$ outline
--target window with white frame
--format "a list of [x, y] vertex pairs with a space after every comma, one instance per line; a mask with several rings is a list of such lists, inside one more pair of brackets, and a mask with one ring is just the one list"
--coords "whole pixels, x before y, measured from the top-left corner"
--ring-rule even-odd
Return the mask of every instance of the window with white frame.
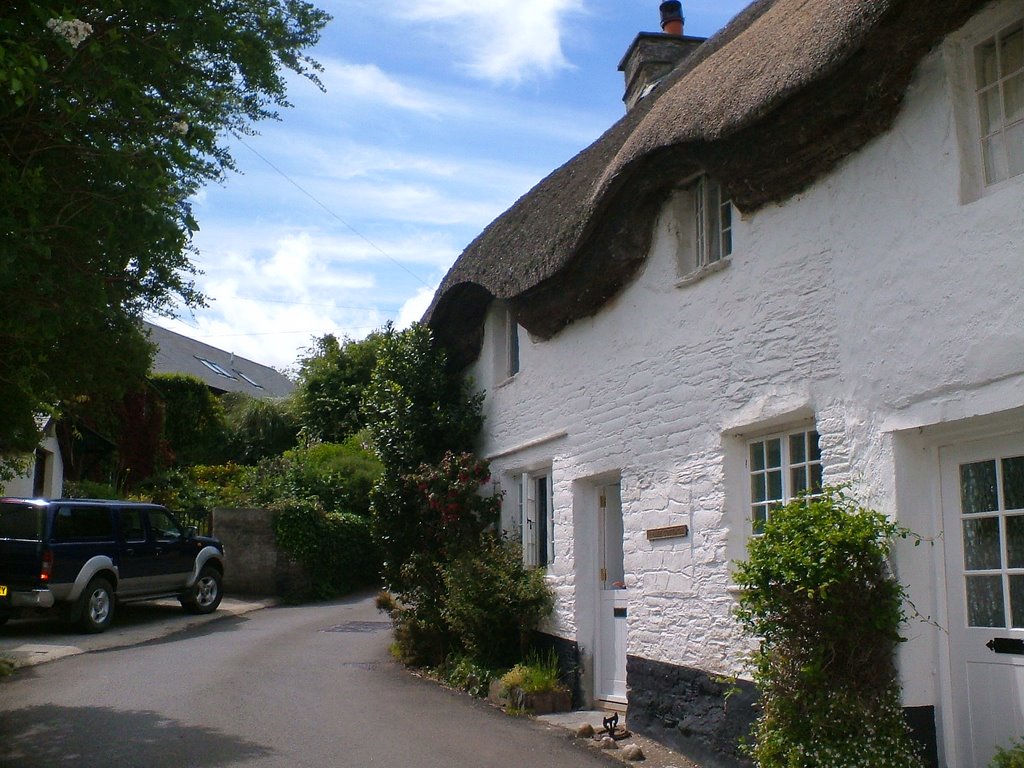
[[496, 382], [501, 382], [515, 376], [520, 371], [520, 362], [519, 327], [513, 310], [506, 305], [499, 305], [493, 317], [492, 341], [494, 352], [494, 377]]
[[733, 253], [733, 214], [731, 200], [725, 195], [719, 182], [706, 175], [702, 175], [678, 192], [673, 198], [675, 223], [678, 232], [680, 273], [684, 278], [718, 264]]
[[756, 534], [761, 533], [772, 509], [782, 505], [803, 493], [817, 494], [822, 488], [822, 467], [818, 433], [812, 428], [763, 437], [750, 441], [748, 445], [748, 467], [750, 482], [750, 503], [752, 530]]
[[517, 489], [518, 517], [522, 540], [523, 555], [525, 564], [532, 567], [541, 567], [549, 565], [554, 560], [554, 523], [551, 472], [546, 470], [540, 472], [524, 473], [515, 477]]
[[520, 370], [519, 326], [511, 309], [507, 309], [506, 314], [506, 332], [507, 336], [506, 347], [506, 372], [509, 377], [516, 375]]
[[977, 102], [981, 147], [986, 187], [1024, 173], [1024, 18], [1017, 21], [974, 46], [974, 83]]

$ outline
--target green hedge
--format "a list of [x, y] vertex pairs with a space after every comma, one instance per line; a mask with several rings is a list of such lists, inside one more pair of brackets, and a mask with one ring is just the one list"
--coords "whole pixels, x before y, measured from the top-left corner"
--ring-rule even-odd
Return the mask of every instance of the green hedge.
[[270, 506], [275, 515], [275, 532], [278, 546], [298, 561], [304, 568], [311, 581], [311, 595], [290, 595], [294, 598], [330, 599], [349, 593], [355, 589], [375, 583], [379, 570], [379, 557], [373, 542], [368, 520], [358, 515], [340, 512], [327, 512], [314, 500], [284, 499]]

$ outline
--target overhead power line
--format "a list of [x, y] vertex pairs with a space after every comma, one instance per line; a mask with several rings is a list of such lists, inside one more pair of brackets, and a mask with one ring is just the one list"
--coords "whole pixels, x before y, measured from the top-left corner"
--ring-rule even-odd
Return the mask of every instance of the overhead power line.
[[298, 183], [266, 157], [240, 137], [236, 137], [240, 143], [247, 148], [277, 173], [331, 216], [360, 238], [396, 266], [401, 269], [427, 288], [432, 285], [426, 281], [392, 256], [326, 205], [314, 195]]

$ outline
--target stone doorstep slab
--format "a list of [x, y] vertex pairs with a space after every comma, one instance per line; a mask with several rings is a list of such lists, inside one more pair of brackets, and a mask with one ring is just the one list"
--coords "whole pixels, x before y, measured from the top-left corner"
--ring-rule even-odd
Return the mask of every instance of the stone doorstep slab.
[[[43, 642], [33, 638], [27, 642], [25, 637], [4, 637], [4, 631], [0, 628], [0, 656], [13, 660], [15, 668], [34, 666], [39, 664], [88, 652], [128, 646], [146, 642], [227, 617], [241, 615], [277, 604], [276, 599], [245, 600], [225, 597], [216, 613], [204, 615], [188, 615], [177, 611], [167, 617], [136, 625], [124, 627], [115, 627], [101, 634], [77, 636], [77, 645]], [[159, 600], [151, 604], [178, 608], [176, 600]]]

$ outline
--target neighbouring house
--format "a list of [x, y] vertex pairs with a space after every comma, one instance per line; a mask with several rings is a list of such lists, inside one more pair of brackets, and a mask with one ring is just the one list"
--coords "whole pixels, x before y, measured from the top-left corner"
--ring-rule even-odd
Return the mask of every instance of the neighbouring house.
[[[883, 511], [925, 538], [925, 546], [900, 545], [894, 563], [917, 609], [898, 658], [907, 715], [933, 766], [984, 768], [998, 747], [1024, 734], [1024, 187], [1024, 0], [757, 0], [707, 42], [683, 36], [679, 3], [662, 3], [665, 33], [640, 35], [623, 60], [629, 112], [597, 141], [541, 182], [469, 244], [440, 287], [425, 317], [456, 363], [487, 392], [481, 450], [503, 492], [503, 527], [522, 540], [527, 562], [545, 568], [557, 602], [546, 632], [578, 658], [586, 702], [628, 708], [630, 727], [671, 744], [708, 767], [743, 764], [735, 745], [750, 719], [751, 686], [743, 681], [746, 644], [737, 627], [731, 568], [774, 505], [820, 483], [849, 483], [861, 502]], [[738, 694], [723, 680], [738, 674]]]
[[152, 369], [153, 373], [174, 373], [191, 375], [201, 380], [218, 395], [227, 392], [237, 392], [260, 398], [284, 397], [292, 393], [295, 387], [294, 382], [274, 368], [261, 364], [150, 323], [144, 322], [144, 330], [156, 348]]
[[62, 495], [63, 481], [63, 466], [62, 455], [56, 434], [55, 421], [51, 416], [41, 414], [36, 416], [36, 425], [41, 436], [39, 444], [32, 455], [24, 457], [25, 472], [5, 483], [0, 483], [0, 496], [25, 496], [58, 498]]

